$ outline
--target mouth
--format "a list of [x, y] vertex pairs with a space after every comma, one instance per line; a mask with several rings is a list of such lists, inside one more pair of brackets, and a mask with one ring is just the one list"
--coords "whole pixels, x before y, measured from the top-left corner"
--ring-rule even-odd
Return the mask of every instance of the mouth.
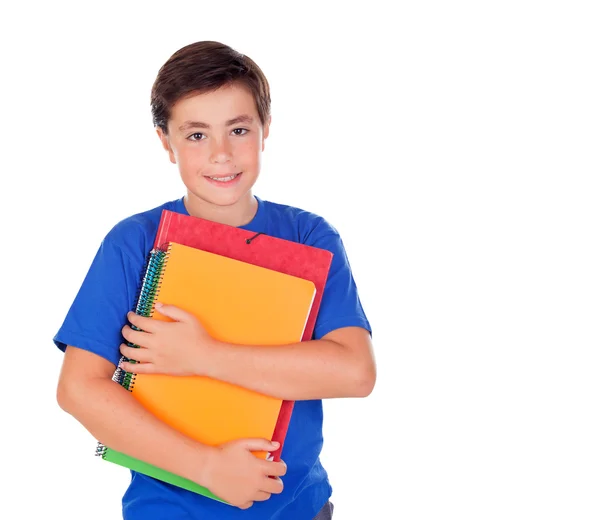
[[214, 185], [225, 187], [226, 186], [230, 186], [238, 183], [239, 179], [243, 172], [232, 174], [225, 176], [205, 176], [205, 178], [209, 182]]

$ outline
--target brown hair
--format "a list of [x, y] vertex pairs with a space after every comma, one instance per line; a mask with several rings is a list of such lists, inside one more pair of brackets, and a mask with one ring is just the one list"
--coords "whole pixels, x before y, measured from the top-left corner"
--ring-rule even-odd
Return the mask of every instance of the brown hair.
[[151, 108], [154, 127], [160, 127], [166, 134], [172, 106], [181, 98], [194, 93], [203, 93], [216, 90], [221, 87], [235, 83], [245, 86], [254, 97], [260, 120], [263, 126], [269, 117], [271, 100], [269, 84], [262, 70], [248, 57], [221, 43], [213, 41], [200, 41], [186, 46], [175, 52], [159, 70], [151, 91]]

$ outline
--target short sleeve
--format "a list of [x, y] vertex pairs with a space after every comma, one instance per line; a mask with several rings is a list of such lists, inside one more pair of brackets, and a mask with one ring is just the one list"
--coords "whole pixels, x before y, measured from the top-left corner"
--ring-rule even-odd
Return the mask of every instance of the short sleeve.
[[319, 339], [335, 329], [352, 326], [362, 327], [371, 334], [371, 326], [366, 316], [359, 297], [357, 288], [340, 234], [334, 233], [318, 238], [311, 245], [328, 250], [333, 253], [332, 261], [322, 300], [315, 325], [314, 338]]
[[109, 234], [102, 242], [62, 325], [53, 339], [57, 347], [64, 351], [68, 344], [94, 353], [117, 365], [120, 359], [119, 345], [124, 341], [120, 330], [126, 324], [126, 313], [134, 308], [137, 289], [141, 279], [142, 265], [138, 262], [133, 262], [111, 238]]

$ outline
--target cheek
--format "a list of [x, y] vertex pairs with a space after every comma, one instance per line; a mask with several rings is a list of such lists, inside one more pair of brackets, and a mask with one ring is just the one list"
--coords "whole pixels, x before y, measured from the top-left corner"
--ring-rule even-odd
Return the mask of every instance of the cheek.
[[205, 164], [207, 160], [204, 156], [205, 155], [201, 149], [181, 148], [183, 149], [179, 149], [176, 157], [179, 165], [181, 169], [192, 170], [198, 169], [200, 167]]
[[239, 143], [236, 149], [236, 158], [238, 158], [242, 161], [246, 163], [253, 163], [258, 161], [260, 156], [260, 143], [253, 141], [246, 141], [248, 142]]

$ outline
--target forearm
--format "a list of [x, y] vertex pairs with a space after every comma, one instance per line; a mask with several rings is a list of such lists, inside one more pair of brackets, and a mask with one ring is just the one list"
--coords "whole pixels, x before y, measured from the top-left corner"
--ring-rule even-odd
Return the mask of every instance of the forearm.
[[369, 393], [369, 382], [364, 369], [365, 361], [351, 352], [346, 346], [326, 339], [322, 339], [281, 346], [244, 346], [221, 343], [207, 370], [209, 376], [232, 383], [269, 395], [288, 400], [302, 400], [341, 397], [362, 397]]
[[[372, 391], [375, 381], [375, 364], [369, 329], [361, 326], [347, 326], [334, 329], [318, 340], [304, 341], [290, 345], [263, 346], [230, 344], [211, 337], [195, 317], [176, 307], [167, 305], [160, 307], [160, 312], [174, 321], [167, 323], [131, 313], [128, 317], [132, 324], [142, 330], [134, 330], [129, 326], [124, 327], [122, 333], [126, 340], [145, 347], [138, 349], [122, 345], [120, 351], [123, 356], [141, 363], [138, 368], [143, 373], [157, 373], [187, 376], [207, 376], [251, 389], [269, 395], [288, 400], [304, 400], [340, 397], [365, 397]], [[121, 365], [124, 369], [132, 371], [136, 369], [135, 365], [126, 362]]]
[[110, 379], [95, 378], [84, 382], [75, 382], [59, 391], [59, 402], [62, 408], [73, 416], [97, 439], [108, 447], [204, 485], [202, 466], [211, 449], [178, 432], [156, 418], [139, 403], [130, 392]]

